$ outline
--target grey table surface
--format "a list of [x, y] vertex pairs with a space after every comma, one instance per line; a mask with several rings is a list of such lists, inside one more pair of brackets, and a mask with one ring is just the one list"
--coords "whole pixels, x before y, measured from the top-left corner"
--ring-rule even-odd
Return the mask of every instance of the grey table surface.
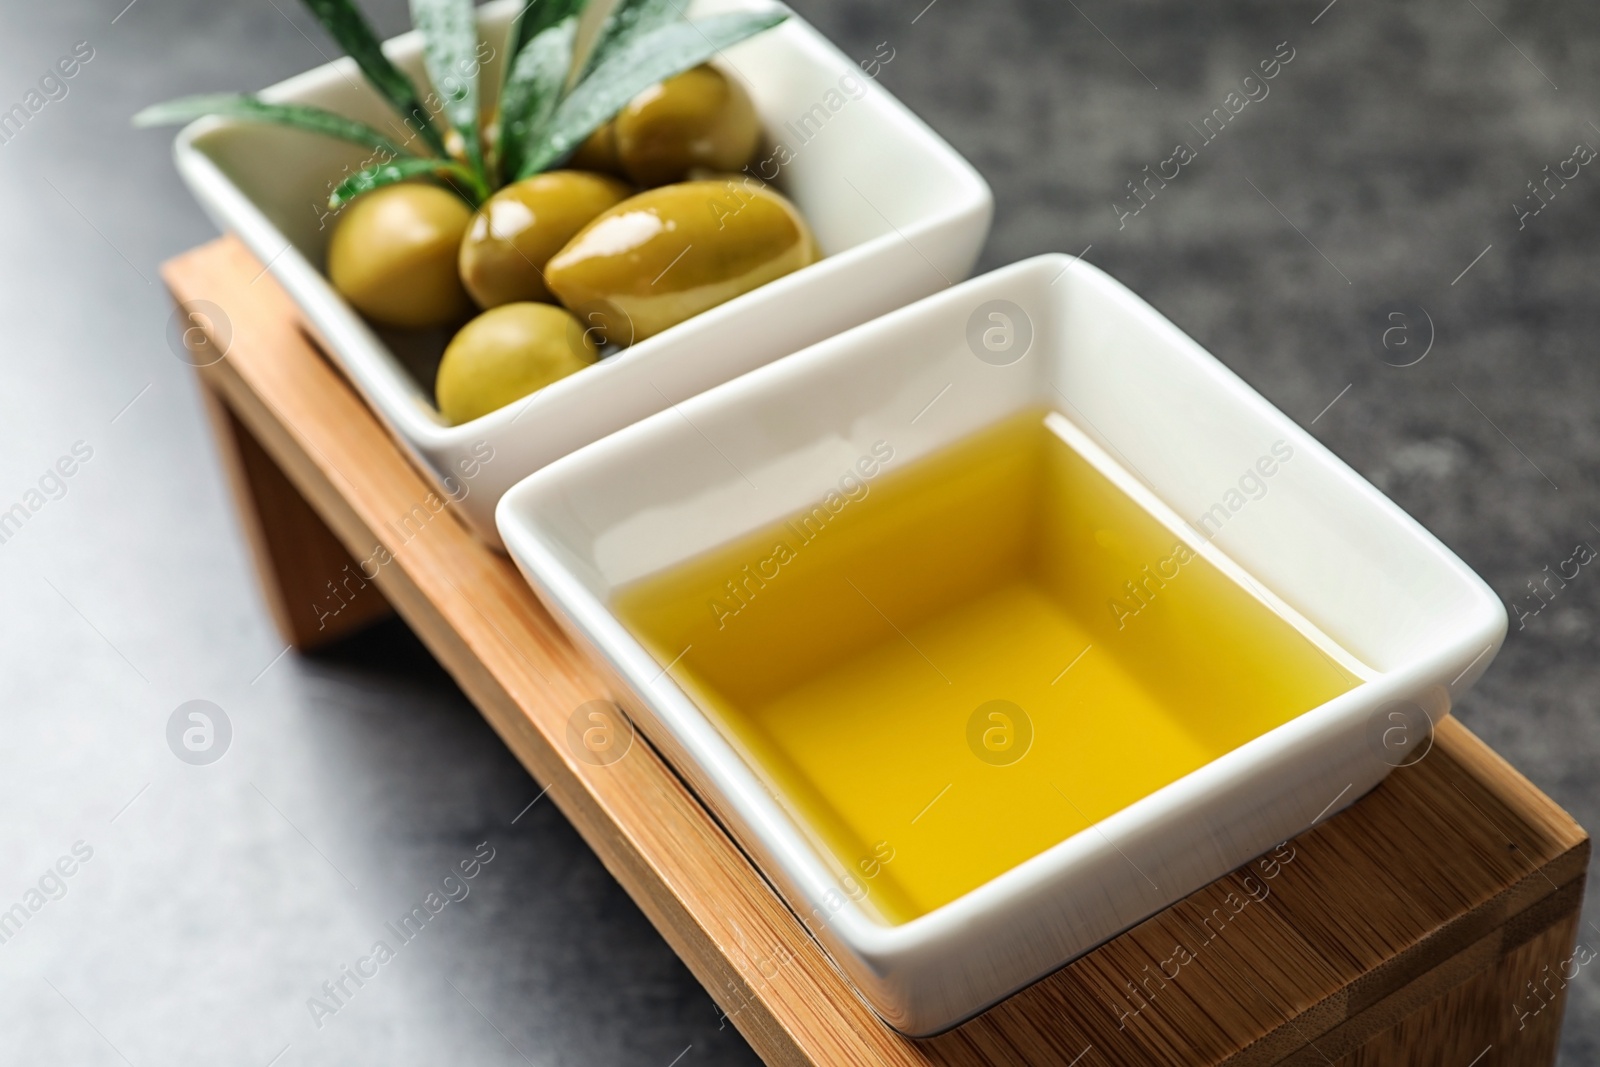
[[[93, 58], [0, 149], [0, 362], [0, 510], [42, 488], [42, 506], [0, 548], [0, 905], [40, 904], [0, 947], [0, 1064], [281, 1064], [407, 1063], [705, 1065], [755, 1062], [752, 1053], [594, 857], [534, 784], [413, 637], [395, 622], [317, 657], [281, 656], [207, 435], [190, 371], [169, 352], [159, 262], [214, 235], [171, 168], [168, 133], [130, 130], [133, 109], [183, 92], [257, 88], [319, 63], [336, 50], [292, 0], [6, 3], [0, 40], [0, 108], [22, 101], [59, 57], [87, 47]], [[1525, 584], [1599, 539], [1595, 239], [1600, 227], [1600, 175], [1587, 168], [1537, 202], [1527, 185], [1600, 141], [1600, 7], [1476, 0], [1249, 2], [974, 0], [796, 0], [796, 7], [854, 57], [894, 49], [880, 79], [977, 165], [994, 187], [998, 209], [983, 268], [1048, 250], [1078, 253], [1129, 284], [1397, 501], [1477, 569], [1514, 610], [1507, 646], [1458, 715], [1587, 826], [1599, 825], [1600, 578], [1586, 568], [1535, 614]], [[1294, 57], [1260, 98], [1134, 215], [1126, 184], [1157, 165], [1283, 41]], [[326, 1014], [307, 1003], [474, 854], [493, 856], [418, 937]], [[228, 754], [208, 767], [180, 763], [165, 740], [169, 716], [191, 698], [222, 706], [234, 729]], [[1572, 981], [1562, 1062], [1600, 1060], [1600, 983], [1591, 967]], [[1409, 367], [1379, 340], [1395, 324], [1426, 358]], [[385, 35], [406, 27], [403, 4], [368, 4]], [[82, 462], [59, 483], [45, 473], [75, 449]]]

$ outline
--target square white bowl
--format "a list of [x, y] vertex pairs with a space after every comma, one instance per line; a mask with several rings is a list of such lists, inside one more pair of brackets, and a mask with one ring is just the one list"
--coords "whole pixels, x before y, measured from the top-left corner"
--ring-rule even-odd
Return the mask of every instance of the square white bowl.
[[[414, 365], [443, 349], [443, 338], [379, 334], [335, 291], [320, 269], [332, 220], [324, 213], [327, 196], [346, 168], [357, 169], [371, 150], [275, 126], [203, 119], [182, 130], [174, 144], [177, 169], [218, 227], [237, 234], [298, 304], [319, 342], [484, 540], [498, 546], [493, 509], [506, 488], [551, 460], [732, 377], [959, 281], [969, 273], [988, 231], [993, 200], [985, 181], [951, 147], [807, 23], [791, 13], [783, 24], [727, 50], [717, 63], [745, 83], [763, 120], [768, 138], [756, 160], [772, 159], [779, 140], [794, 154], [775, 182], [807, 217], [825, 255], [821, 261], [703, 313], [505, 408], [459, 426], [446, 425], [433, 405], [431, 380], [421, 384], [405, 367], [404, 348], [415, 347]], [[265, 100], [314, 104], [387, 128], [393, 116], [346, 57], [264, 90]], [[486, 67], [485, 86], [497, 86], [506, 25], [526, 0], [505, 0], [480, 9], [480, 33], [497, 52]], [[411, 78], [424, 85], [420, 38], [414, 31], [391, 40], [384, 50]], [[696, 0], [690, 15], [782, 7], [767, 0]]]
[[[977, 278], [752, 372], [559, 460], [516, 486], [503, 499], [497, 516], [506, 545], [543, 602], [610, 675], [618, 700], [752, 856], [871, 1006], [892, 1026], [916, 1036], [949, 1028], [1357, 799], [1400, 762], [1425, 751], [1422, 734], [1482, 672], [1506, 633], [1505, 609], [1485, 584], [1428, 532], [1132, 292], [1082, 261], [1052, 254]], [[1116, 484], [1362, 678], [1355, 688], [1247, 743], [939, 908], [899, 925], [885, 925], [851, 900], [852, 891], [717, 728], [606, 606], [611, 592], [820, 501], [875, 441], [891, 443], [896, 468], [1017, 411], [1039, 405], [1066, 416], [1061, 435]], [[985, 351], [984, 329], [1007, 327], [1012, 327], [1009, 352]], [[1240, 481], [1280, 444], [1270, 477]], [[987, 341], [1005, 349], [1003, 331]]]

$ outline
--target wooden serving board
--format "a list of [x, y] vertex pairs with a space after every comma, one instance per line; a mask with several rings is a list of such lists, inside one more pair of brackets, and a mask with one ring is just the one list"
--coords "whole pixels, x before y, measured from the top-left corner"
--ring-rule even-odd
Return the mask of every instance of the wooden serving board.
[[[1455, 720], [1440, 722], [1431, 752], [1351, 807], [1283, 846], [1277, 854], [1221, 879], [949, 1033], [921, 1041], [899, 1036], [866, 1008], [768, 884], [649, 745], [637, 742], [622, 760], [600, 767], [579, 759], [565, 741], [568, 717], [580, 704], [607, 696], [597, 675], [564, 637], [507, 559], [476, 540], [441, 501], [349, 384], [307, 338], [293, 304], [238, 242], [223, 238], [167, 263], [163, 275], [179, 303], [204, 299], [222, 308], [232, 328], [226, 357], [198, 370], [269, 602], [287, 641], [304, 650], [347, 633], [394, 608], [421, 637], [765, 1061], [771, 1064], [1034, 1065], [1341, 1064], [1543, 1065], [1553, 1064], [1589, 851], [1587, 835], [1573, 820]], [[420, 504], [432, 518], [403, 522]]]

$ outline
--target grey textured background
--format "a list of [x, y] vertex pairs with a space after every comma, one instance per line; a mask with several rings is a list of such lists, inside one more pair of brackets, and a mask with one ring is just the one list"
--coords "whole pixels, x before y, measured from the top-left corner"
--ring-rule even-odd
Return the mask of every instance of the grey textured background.
[[[334, 49], [290, 0], [149, 0], [37, 5], [6, 0], [0, 44], [0, 104], [8, 106], [78, 40], [92, 43], [95, 58], [0, 154], [4, 244], [0, 246], [0, 507], [8, 507], [80, 439], [94, 456], [0, 553], [0, 907], [9, 906], [80, 839], [94, 855], [0, 953], [0, 1063], [476, 1063], [694, 1065], [753, 1062], [749, 1050], [549, 803], [511, 822], [539, 791], [417, 643], [396, 623], [318, 658], [285, 657], [262, 606], [186, 369], [168, 352], [157, 263], [213, 234], [171, 169], [168, 134], [128, 129], [137, 106], [189, 91], [256, 88], [318, 63]], [[896, 55], [881, 79], [974, 162], [993, 184], [999, 208], [985, 268], [1051, 249], [1079, 253], [1131, 285], [1432, 529], [1509, 600], [1584, 539], [1598, 545], [1594, 247], [1600, 216], [1600, 172], [1589, 166], [1520, 232], [1512, 204], [1580, 141], [1600, 148], [1600, 8], [1572, 3], [1477, 0], [1248, 2], [977, 0], [797, 0], [797, 8], [856, 57], [888, 40]], [[1587, 826], [1600, 825], [1595, 698], [1600, 577], [1587, 570], [1519, 631], [1459, 715]], [[304, 1002], [484, 840], [496, 851], [470, 891], [318, 1030]], [[1120, 230], [1111, 203], [1284, 40], [1296, 58], [1201, 157]], [[180, 764], [163, 741], [168, 715], [193, 697], [221, 704], [236, 729], [231, 751], [210, 768]], [[1394, 300], [1426, 307], [1438, 334], [1427, 360], [1400, 370], [1376, 358], [1382, 311]], [[1572, 985], [1562, 1062], [1600, 1060], [1600, 981], [1586, 969]], [[386, 35], [406, 26], [402, 3], [368, 4]]]

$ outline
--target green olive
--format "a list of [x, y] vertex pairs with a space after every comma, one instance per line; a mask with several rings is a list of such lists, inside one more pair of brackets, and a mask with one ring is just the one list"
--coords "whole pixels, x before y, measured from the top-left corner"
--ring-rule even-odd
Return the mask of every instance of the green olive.
[[595, 219], [547, 263], [546, 280], [561, 301], [616, 343], [641, 340], [817, 260], [817, 245], [804, 219], [787, 199], [759, 183], [734, 179], [688, 182], [653, 189], [621, 202]]
[[568, 166], [575, 169], [602, 173], [625, 177], [617, 152], [614, 122], [608, 121], [588, 136], [577, 148], [568, 162]]
[[761, 136], [761, 123], [749, 95], [739, 83], [710, 65], [702, 65], [669, 79], [635, 96], [614, 119], [616, 152], [625, 173], [640, 186], [655, 186], [684, 179], [693, 168], [735, 172], [747, 165], [754, 154]]
[[473, 308], [456, 270], [457, 252], [473, 211], [457, 194], [432, 185], [404, 183], [385, 187], [360, 197], [345, 208], [331, 236], [327, 254], [327, 271], [333, 284], [357, 310], [381, 325], [419, 329], [453, 324], [468, 315]]
[[440, 412], [453, 426], [468, 422], [516, 401], [595, 362], [599, 355], [595, 344], [570, 313], [551, 304], [522, 302], [499, 306], [482, 313], [462, 327], [447, 347], [436, 374], [435, 393]]
[[546, 264], [582, 227], [606, 209], [627, 198], [633, 190], [623, 182], [601, 175], [569, 170], [543, 173], [507, 186], [488, 199], [474, 215], [458, 250], [460, 278], [476, 304], [486, 309], [518, 301], [553, 301], [542, 275]]

